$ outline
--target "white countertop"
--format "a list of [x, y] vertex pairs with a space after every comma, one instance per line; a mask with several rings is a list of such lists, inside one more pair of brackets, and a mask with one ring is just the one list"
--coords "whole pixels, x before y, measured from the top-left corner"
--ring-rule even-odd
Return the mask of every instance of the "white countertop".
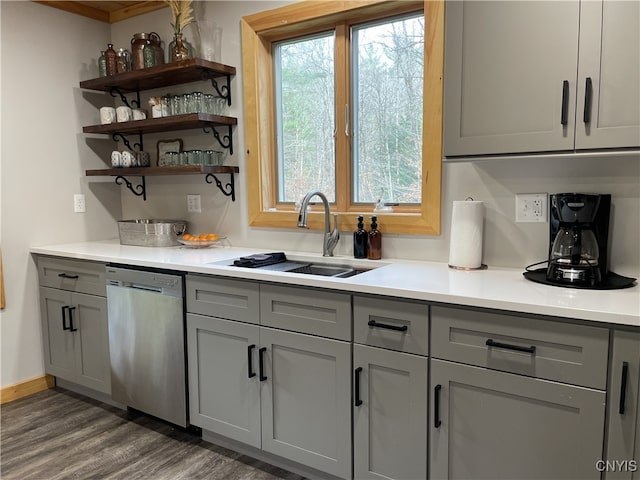
[[287, 258], [379, 268], [345, 279], [243, 268], [229, 266], [235, 258], [266, 251], [258, 248], [216, 247], [199, 249], [180, 247], [165, 248], [126, 246], [120, 245], [118, 239], [38, 247], [31, 247], [31, 253], [79, 259], [125, 264], [290, 284], [437, 302], [467, 306], [480, 307], [640, 327], [640, 286], [617, 290], [588, 290], [549, 286], [532, 282], [524, 278], [521, 269], [490, 267], [486, 270], [470, 271], [453, 270], [443, 263], [385, 259], [380, 261], [358, 260], [348, 257], [325, 257], [313, 254], [287, 251]]

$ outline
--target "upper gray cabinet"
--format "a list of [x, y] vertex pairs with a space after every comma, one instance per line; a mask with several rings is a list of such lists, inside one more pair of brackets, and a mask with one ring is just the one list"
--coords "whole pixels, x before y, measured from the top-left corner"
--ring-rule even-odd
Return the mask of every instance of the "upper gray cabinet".
[[600, 1], [509, 2], [447, 1], [445, 44], [444, 156], [454, 156], [563, 151], [600, 148], [640, 146], [639, 18], [638, 2]]

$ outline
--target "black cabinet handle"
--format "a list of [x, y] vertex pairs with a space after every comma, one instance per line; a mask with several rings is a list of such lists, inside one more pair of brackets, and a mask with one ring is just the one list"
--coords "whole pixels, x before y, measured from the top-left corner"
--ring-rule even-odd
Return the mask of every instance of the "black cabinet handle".
[[62, 322], [63, 330], [68, 330], [71, 328], [66, 325], [66, 311], [71, 307], [67, 306], [62, 306], [61, 308], [62, 318]]
[[74, 332], [78, 329], [73, 326], [73, 311], [77, 308], [75, 307], [69, 307], [69, 328], [70, 332]]
[[355, 389], [354, 396], [354, 404], [356, 407], [362, 405], [362, 401], [360, 397], [360, 379], [363, 368], [358, 366], [355, 370], [354, 389]]
[[593, 90], [592, 79], [589, 77], [586, 78], [585, 89], [584, 107], [583, 116], [583, 120], [585, 124], [591, 123], [592, 101], [593, 94]]
[[59, 276], [58, 277], [70, 279], [77, 279], [80, 277], [77, 275], [73, 275], [65, 273], [61, 273], [57, 275]]
[[569, 102], [569, 82], [566, 80], [563, 81], [562, 104], [561, 123], [564, 127], [568, 124]]
[[267, 376], [264, 375], [264, 352], [268, 349], [265, 347], [263, 347], [259, 349], [259, 381], [263, 381], [267, 380]]
[[440, 414], [440, 394], [442, 386], [439, 384], [434, 387], [434, 427], [438, 429], [441, 425]]
[[257, 345], [253, 344], [248, 346], [248, 378], [252, 378], [256, 376], [256, 374], [253, 370], [252, 363], [252, 353], [256, 346]]
[[486, 346], [501, 348], [528, 353], [535, 354], [536, 348], [535, 346], [525, 347], [517, 345], [508, 344], [497, 342], [489, 338], [486, 342]]
[[396, 331], [400, 331], [405, 332], [409, 329], [407, 325], [399, 326], [381, 323], [379, 323], [374, 320], [370, 320], [367, 324], [371, 327], [381, 328]]
[[628, 373], [628, 362], [623, 362], [622, 366], [621, 383], [620, 397], [619, 406], [619, 414], [625, 414], [626, 393]]

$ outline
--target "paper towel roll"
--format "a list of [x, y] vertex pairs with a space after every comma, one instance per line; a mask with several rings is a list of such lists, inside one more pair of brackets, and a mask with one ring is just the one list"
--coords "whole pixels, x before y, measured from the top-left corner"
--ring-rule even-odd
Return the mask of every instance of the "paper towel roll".
[[484, 206], [482, 201], [454, 201], [453, 206], [451, 226], [450, 247], [449, 265], [453, 267], [474, 269], [482, 266], [483, 227], [484, 211]]

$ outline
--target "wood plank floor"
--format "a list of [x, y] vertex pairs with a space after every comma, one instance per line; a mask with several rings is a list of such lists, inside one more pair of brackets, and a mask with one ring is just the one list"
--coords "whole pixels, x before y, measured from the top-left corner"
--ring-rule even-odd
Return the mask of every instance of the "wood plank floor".
[[209, 443], [197, 436], [145, 415], [131, 411], [127, 412], [57, 387], [4, 405], [0, 409], [0, 475], [3, 480], [18, 479], [50, 480], [71, 479], [178, 479], [273, 480], [278, 479], [303, 480], [301, 477], [243, 455]]

